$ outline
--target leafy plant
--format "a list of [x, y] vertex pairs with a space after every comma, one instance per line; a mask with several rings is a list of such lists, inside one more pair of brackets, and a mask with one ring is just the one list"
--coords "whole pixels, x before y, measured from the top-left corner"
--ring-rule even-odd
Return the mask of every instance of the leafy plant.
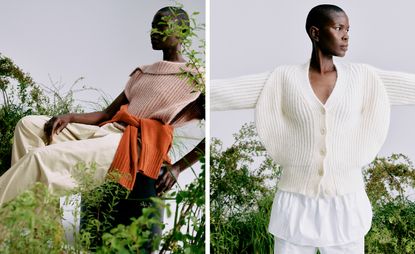
[[234, 135], [235, 142], [227, 149], [222, 149], [222, 143], [214, 138], [211, 143], [210, 165], [211, 189], [210, 193], [211, 199], [211, 252], [216, 253], [272, 253], [273, 243], [273, 237], [267, 231], [273, 197], [276, 189], [275, 185], [280, 175], [280, 167], [273, 162], [271, 158], [267, 156], [264, 148], [259, 140], [253, 123], [244, 125], [238, 133]]
[[[184, 189], [180, 187], [178, 191], [170, 194], [166, 199], [174, 199], [176, 202], [176, 208], [174, 214], [174, 221], [173, 228], [163, 236], [161, 243], [160, 253], [205, 253], [205, 165], [204, 152], [200, 152], [200, 156], [201, 172], [197, 176], [191, 167], [191, 169], [197, 178]], [[198, 37], [197, 32], [204, 31], [204, 24], [198, 24], [196, 17], [199, 13], [195, 12], [190, 15], [190, 22], [177, 22], [179, 14], [176, 8], [183, 8], [182, 4], [176, 2], [175, 7], [170, 10], [171, 14], [162, 18], [160, 25], [165, 25], [166, 29], [162, 31], [156, 29], [152, 29], [151, 33], [161, 33], [166, 38], [169, 36], [175, 36], [181, 40], [181, 53], [187, 60], [186, 66], [188, 70], [182, 70], [179, 77], [186, 78], [195, 91], [200, 91], [204, 97], [205, 91], [205, 45], [204, 40], [199, 40], [200, 44], [196, 50], [193, 47], [195, 41]]]
[[12, 146], [13, 132], [16, 123], [24, 116], [32, 113], [31, 106], [34, 102], [30, 100], [29, 93], [31, 89], [36, 89], [33, 81], [29, 75], [23, 72], [20, 68], [16, 66], [10, 58], [5, 57], [0, 53], [0, 88], [2, 96], [2, 104], [0, 107], [0, 141], [2, 145], [0, 148], [0, 175], [10, 167], [11, 147]]
[[415, 203], [409, 199], [408, 194], [415, 189], [415, 170], [412, 162], [407, 156], [400, 154], [394, 154], [385, 158], [376, 158], [368, 167], [364, 173], [364, 177], [366, 184], [366, 190], [371, 201], [373, 210], [373, 217], [371, 229], [365, 239], [365, 245], [366, 253], [414, 253], [415, 249], [415, 223], [414, 219], [415, 213]]
[[162, 245], [159, 254], [172, 252], [186, 254], [190, 253], [194, 254], [205, 253], [205, 190], [205, 162], [204, 157], [200, 157], [201, 171], [197, 178], [185, 188], [170, 194], [176, 202], [176, 209], [174, 213], [174, 221], [173, 228], [163, 236]]
[[171, 15], [167, 15], [163, 17], [159, 24], [166, 28], [162, 31], [156, 28], [151, 29], [151, 33], [159, 34], [163, 36], [164, 40], [170, 36], [174, 36], [180, 39], [181, 45], [181, 54], [188, 59], [186, 66], [189, 70], [182, 70], [181, 77], [188, 80], [190, 85], [197, 91], [199, 91], [205, 94], [205, 58], [204, 60], [205, 52], [205, 39], [199, 39], [199, 45], [197, 50], [193, 46], [195, 41], [198, 37], [198, 31], [204, 31], [205, 25], [198, 23], [196, 17], [200, 12], [193, 12], [189, 17], [189, 22], [177, 22], [180, 18], [180, 13], [176, 10], [179, 8], [184, 8], [182, 4], [176, 2], [175, 6], [170, 8]]
[[129, 226], [119, 225], [103, 235], [103, 245], [98, 249], [97, 253], [149, 253], [146, 251], [140, 251], [147, 247], [150, 242], [153, 246], [149, 247], [154, 251], [158, 249], [161, 238], [160, 236], [153, 236], [151, 232], [152, 227], [157, 226], [161, 226], [159, 209], [161, 208], [165, 208], [165, 204], [159, 199], [155, 198], [151, 200], [158, 205], [154, 207], [150, 206], [143, 209], [143, 214], [137, 218], [133, 218], [132, 222]]
[[[0, 250], [4, 253], [20, 253], [30, 251], [37, 253], [79, 253], [92, 249], [98, 253], [144, 253], [142, 247], [148, 244], [148, 239], [152, 237], [153, 250], [157, 250], [157, 246], [162, 243], [158, 253], [205, 253], [205, 221], [204, 212], [205, 206], [204, 193], [205, 185], [204, 164], [202, 160], [203, 170], [195, 181], [176, 193], [170, 194], [177, 202], [173, 229], [166, 233], [160, 238], [151, 236], [152, 225], [163, 226], [158, 218], [160, 208], [167, 208], [167, 214], [171, 213], [169, 206], [165, 205], [163, 199], [157, 198], [151, 200], [158, 206], [143, 208], [143, 215], [132, 220], [131, 224], [126, 226], [120, 225], [112, 229], [108, 225], [111, 218], [107, 217], [101, 219], [94, 217], [89, 218], [86, 228], [78, 232], [74, 230], [74, 244], [67, 243], [61, 221], [62, 211], [59, 207], [59, 196], [50, 193], [45, 185], [38, 183], [32, 188], [6, 204], [0, 210]], [[114, 184], [117, 178], [116, 176], [110, 178], [103, 183], [95, 179], [95, 164], [79, 163], [74, 171], [74, 178], [78, 181], [79, 187], [66, 193], [66, 204], [71, 203], [75, 208], [73, 212], [75, 222], [79, 216], [78, 210], [81, 205], [79, 200], [70, 199], [73, 194], [81, 194], [91, 206], [102, 203], [102, 199], [111, 200], [108, 204], [107, 211], [114, 207], [120, 196], [117, 192], [127, 193], [125, 189]], [[95, 237], [102, 235], [102, 240]], [[106, 216], [111, 213], [104, 213], [101, 215]], [[110, 195], [114, 199], [107, 199]]]
[[55, 115], [64, 114], [70, 112], [83, 112], [82, 108], [75, 100], [75, 94], [81, 92], [89, 91], [93, 90], [102, 94], [99, 90], [84, 86], [78, 88], [83, 78], [78, 79], [70, 86], [69, 90], [64, 92], [65, 85], [51, 81], [51, 87], [42, 86], [34, 82], [28, 73], [24, 73], [10, 58], [3, 56], [0, 52], [0, 89], [2, 96], [2, 100], [0, 106], [0, 141], [2, 145], [0, 148], [0, 176], [10, 167], [11, 150], [13, 139], [14, 129], [18, 121], [23, 117], [27, 115]]
[[365, 245], [366, 253], [372, 254], [389, 253], [393, 254], [414, 253], [415, 251], [415, 220], [413, 219], [415, 215], [415, 203], [412, 201], [401, 201], [395, 200], [383, 204], [375, 208], [370, 232], [365, 236]]
[[407, 200], [407, 193], [415, 189], [415, 172], [412, 161], [406, 156], [402, 154], [392, 154], [391, 156], [383, 158], [384, 157], [377, 157], [367, 168], [364, 172], [364, 178], [366, 185], [366, 190], [371, 201], [373, 207], [397, 200]]
[[64, 231], [60, 221], [62, 215], [59, 206], [59, 198], [49, 193], [46, 186], [38, 182], [31, 190], [25, 192], [12, 201], [0, 208], [0, 247], [1, 253], [25, 253], [29, 250], [33, 253], [59, 253], [66, 248]]

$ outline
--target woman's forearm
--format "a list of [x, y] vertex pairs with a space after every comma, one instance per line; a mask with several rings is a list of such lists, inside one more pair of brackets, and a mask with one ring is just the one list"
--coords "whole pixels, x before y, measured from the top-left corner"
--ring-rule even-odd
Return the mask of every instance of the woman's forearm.
[[77, 113], [68, 114], [70, 118], [70, 122], [76, 123], [80, 123], [94, 125], [98, 125], [103, 122], [111, 119], [116, 113], [120, 108], [122, 105], [127, 104], [129, 102], [124, 92], [122, 92], [105, 110], [96, 112], [75, 114]]
[[97, 111], [99, 112], [83, 113], [72, 113], [68, 114], [71, 123], [78, 123], [94, 125], [98, 125], [103, 122], [110, 119], [111, 117], [109, 114], [104, 111]]
[[174, 162], [174, 166], [179, 168], [181, 172], [187, 168], [191, 166], [198, 161], [201, 155], [204, 154], [205, 150], [205, 139], [203, 139], [194, 149], [187, 154], [181, 159], [175, 163]]

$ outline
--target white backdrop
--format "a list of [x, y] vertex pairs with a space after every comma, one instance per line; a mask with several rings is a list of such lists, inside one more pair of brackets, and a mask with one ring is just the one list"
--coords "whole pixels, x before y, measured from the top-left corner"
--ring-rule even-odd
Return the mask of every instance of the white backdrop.
[[[312, 0], [282, 1], [264, 0], [250, 1], [246, 0], [236, 1], [211, 1], [211, 79], [220, 78], [226, 78], [268, 71], [282, 64], [296, 64], [306, 62], [311, 55], [311, 43], [305, 32], [305, 19], [310, 9], [316, 5], [327, 2]], [[381, 1], [369, 0], [363, 1], [351, 0], [349, 1], [330, 1], [345, 10], [349, 17], [350, 26], [350, 45], [344, 61], [366, 63], [382, 69], [415, 73], [415, 34], [413, 28], [415, 24], [415, 2], [402, 0], [392, 1]], [[391, 123], [388, 137], [380, 153], [387, 156], [393, 152], [400, 152], [408, 155], [415, 161], [415, 133], [413, 127], [415, 123], [415, 106], [392, 107]], [[253, 121], [253, 110], [243, 110], [228, 112], [211, 112], [211, 136], [220, 138], [228, 145], [233, 141], [231, 134], [237, 131], [243, 123]]]

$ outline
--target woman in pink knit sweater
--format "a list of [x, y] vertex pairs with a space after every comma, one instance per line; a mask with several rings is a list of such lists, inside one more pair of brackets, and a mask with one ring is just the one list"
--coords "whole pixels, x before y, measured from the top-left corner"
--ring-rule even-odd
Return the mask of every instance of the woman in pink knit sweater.
[[[194, 92], [187, 79], [178, 76], [184, 70], [193, 71], [186, 68], [186, 61], [181, 54], [181, 38], [175, 35], [164, 36], [163, 32], [168, 28], [164, 23], [166, 17], [172, 17], [181, 26], [189, 23], [189, 17], [184, 10], [174, 7], [166, 7], [161, 9], [155, 14], [152, 24], [151, 43], [154, 50], [162, 50], [164, 59], [151, 65], [142, 66], [134, 70], [124, 90], [105, 110], [97, 112], [77, 114], [66, 114], [50, 118], [45, 116], [29, 116], [20, 120], [16, 127], [12, 155], [12, 166], [5, 174], [0, 177], [0, 205], [12, 199], [38, 181], [45, 183], [52, 192], [58, 193], [63, 190], [72, 188], [77, 185], [71, 176], [71, 172], [79, 161], [87, 162], [92, 161], [96, 162], [97, 168], [96, 178], [103, 179], [109, 168], [126, 125], [118, 122], [98, 126], [113, 117], [122, 105], [128, 104], [128, 113], [139, 118], [157, 120], [163, 124], [175, 127], [180, 126], [194, 119], [204, 118], [204, 96], [198, 92]], [[196, 162], [201, 151], [204, 151], [204, 139], [190, 152], [177, 162], [164, 168], [156, 179], [137, 173], [135, 184], [129, 196], [133, 199], [147, 199], [161, 194], [171, 188], [182, 171]], [[121, 212], [115, 215], [114, 226], [119, 223], [130, 224], [130, 217], [136, 217], [141, 214], [142, 202], [127, 200], [122, 200], [115, 209]], [[159, 233], [160, 229], [154, 229]]]

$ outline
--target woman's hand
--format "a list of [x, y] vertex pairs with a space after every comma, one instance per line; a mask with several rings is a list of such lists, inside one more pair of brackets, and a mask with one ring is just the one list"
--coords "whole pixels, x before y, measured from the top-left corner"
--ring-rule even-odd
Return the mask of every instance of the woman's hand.
[[80, 113], [78, 114], [74, 113], [57, 116], [52, 117], [44, 126], [44, 132], [46, 136], [47, 142], [49, 144], [51, 143], [54, 134], [58, 134], [70, 123], [77, 123], [93, 125], [97, 125], [112, 118], [120, 108], [123, 104], [128, 104], [129, 102], [124, 92], [122, 92], [104, 111], [100, 111], [88, 113]]
[[72, 115], [69, 114], [65, 115], [55, 116], [45, 123], [44, 128], [44, 132], [46, 136], [47, 142], [47, 144], [51, 144], [53, 137], [54, 134], [59, 134], [71, 121], [71, 116]]
[[170, 190], [177, 181], [179, 175], [181, 171], [180, 172], [180, 167], [176, 165], [171, 165], [167, 166], [166, 166], [161, 176], [157, 179], [156, 183], [156, 187], [157, 195], [160, 196], [164, 193]]
[[205, 148], [205, 139], [199, 142], [200, 143], [182, 158], [178, 161], [172, 165], [167, 166], [160, 177], [156, 180], [156, 189], [158, 196], [162, 195], [165, 192], [171, 189], [172, 187], [177, 181], [179, 174], [187, 168], [191, 166], [198, 161], [200, 156], [204, 154]]

